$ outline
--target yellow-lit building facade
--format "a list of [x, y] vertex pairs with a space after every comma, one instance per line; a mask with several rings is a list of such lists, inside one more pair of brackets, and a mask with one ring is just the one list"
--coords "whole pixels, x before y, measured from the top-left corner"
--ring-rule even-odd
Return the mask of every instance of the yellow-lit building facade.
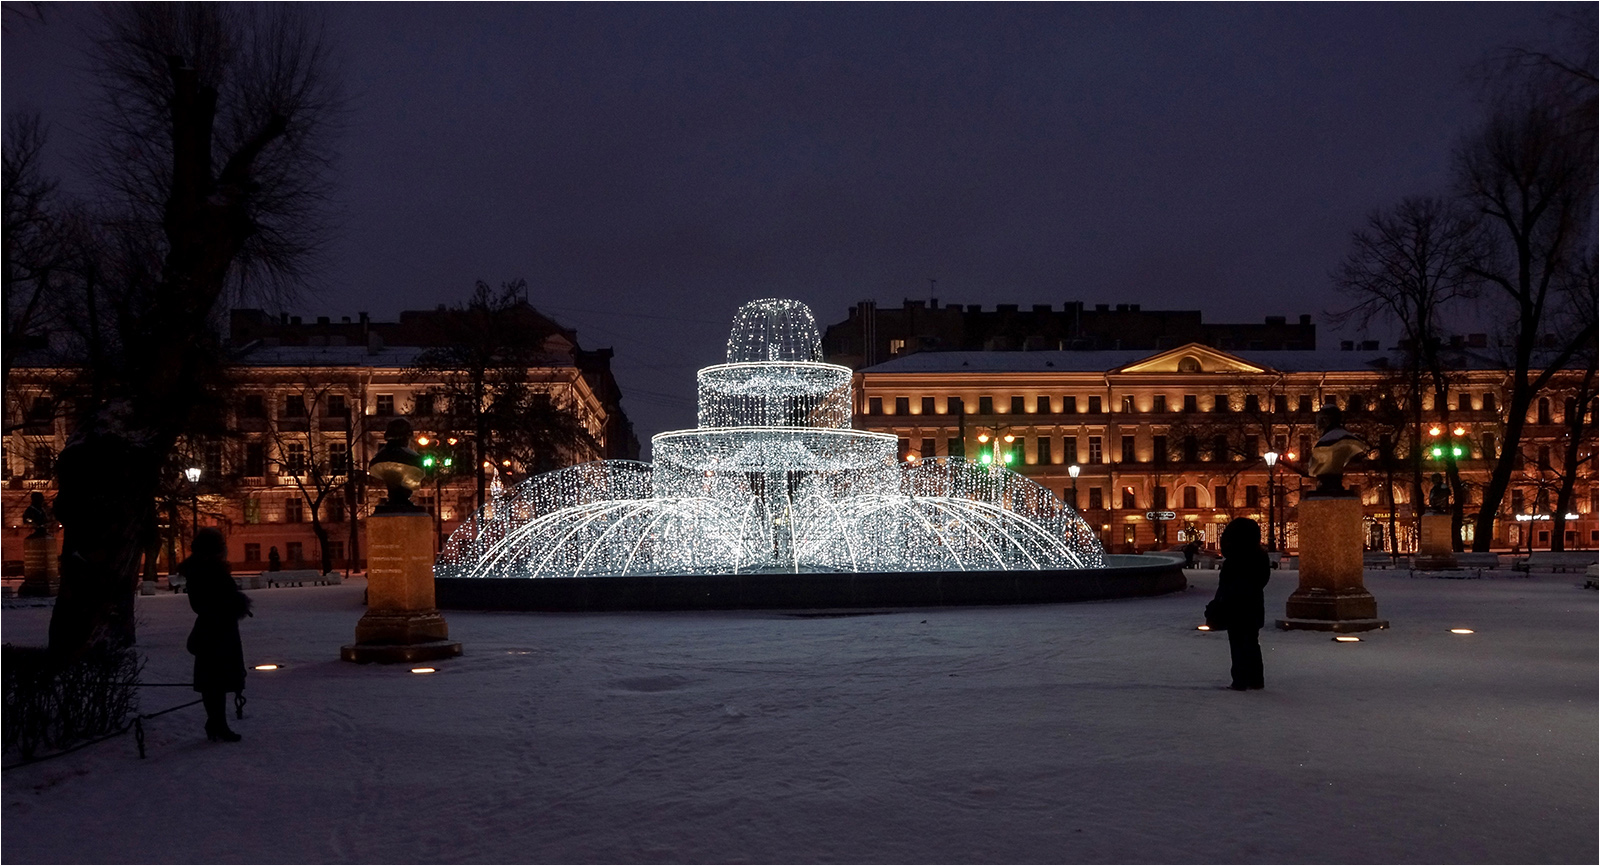
[[[1345, 411], [1345, 426], [1374, 445], [1387, 435], [1404, 457], [1412, 423], [1396, 423], [1391, 402], [1401, 389], [1390, 355], [1373, 349], [1226, 351], [1194, 343], [1162, 351], [921, 352], [858, 370], [855, 380], [856, 427], [897, 435], [903, 460], [958, 456], [981, 462], [1001, 461], [1077, 507], [1113, 553], [1172, 548], [1194, 540], [1213, 547], [1223, 525], [1241, 515], [1260, 521], [1285, 552], [1298, 551], [1297, 503], [1316, 483], [1304, 475], [1317, 409], [1330, 401]], [[1436, 406], [1431, 392], [1423, 399], [1424, 472], [1444, 471], [1444, 460], [1454, 459], [1468, 496], [1464, 534], [1470, 548], [1473, 516], [1503, 439], [1509, 373], [1484, 367], [1453, 372], [1447, 404]], [[1564, 471], [1567, 414], [1576, 410], [1578, 373], [1558, 376], [1531, 409], [1521, 450], [1526, 457], [1503, 501], [1492, 545], [1498, 549], [1549, 549], [1552, 508]], [[1391, 534], [1402, 553], [1415, 549], [1415, 490], [1409, 462], [1391, 476], [1380, 459], [1355, 463], [1345, 480], [1365, 504], [1369, 549], [1388, 550]], [[1564, 535], [1568, 550], [1596, 547], [1594, 461], [1590, 458], [1571, 470], [1579, 473]], [[1270, 468], [1264, 455], [1280, 455]]]

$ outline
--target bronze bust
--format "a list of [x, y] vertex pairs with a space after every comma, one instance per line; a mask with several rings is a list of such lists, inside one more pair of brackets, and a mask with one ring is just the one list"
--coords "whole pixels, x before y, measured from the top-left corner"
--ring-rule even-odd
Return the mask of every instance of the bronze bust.
[[1450, 496], [1450, 489], [1445, 485], [1441, 473], [1433, 473], [1432, 478], [1433, 484], [1428, 497], [1428, 507], [1433, 513], [1442, 514], [1449, 512]]
[[1341, 496], [1350, 494], [1342, 484], [1342, 476], [1349, 462], [1359, 458], [1369, 450], [1368, 445], [1342, 427], [1342, 415], [1336, 404], [1330, 401], [1317, 412], [1315, 420], [1320, 437], [1312, 448], [1309, 472], [1319, 483], [1314, 495]]
[[402, 418], [396, 418], [386, 426], [385, 443], [369, 463], [368, 472], [370, 478], [386, 485], [387, 498], [373, 510], [378, 514], [419, 513], [426, 510], [410, 502], [412, 493], [420, 486], [425, 475], [420, 454], [409, 447], [412, 431], [410, 423]]

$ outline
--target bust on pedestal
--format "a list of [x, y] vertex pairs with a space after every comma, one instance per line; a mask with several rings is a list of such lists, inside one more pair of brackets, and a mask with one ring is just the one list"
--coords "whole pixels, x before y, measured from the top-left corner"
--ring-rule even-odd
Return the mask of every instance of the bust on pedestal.
[[386, 429], [384, 445], [369, 464], [369, 478], [386, 486], [387, 498], [377, 506], [367, 524], [368, 564], [368, 610], [356, 626], [356, 644], [341, 647], [341, 659], [356, 662], [415, 662], [446, 658], [461, 655], [461, 643], [449, 641], [447, 624], [435, 605], [433, 569], [433, 521], [427, 511], [411, 503], [411, 494], [421, 483], [424, 476], [420, 455], [408, 447], [412, 429], [405, 419], [394, 419]]
[[1455, 556], [1452, 536], [1454, 531], [1453, 520], [1450, 514], [1450, 491], [1439, 472], [1432, 475], [1433, 486], [1428, 499], [1429, 511], [1422, 516], [1418, 553], [1414, 561], [1415, 568], [1419, 570], [1450, 570], [1459, 568], [1459, 564]]
[[18, 591], [21, 596], [56, 596], [59, 591], [59, 549], [52, 531], [54, 523], [51, 517], [43, 493], [35, 491], [30, 495], [30, 503], [23, 513], [23, 523], [31, 529], [24, 541], [24, 582]]
[[1347, 464], [1367, 452], [1366, 444], [1343, 428], [1339, 408], [1330, 402], [1316, 414], [1317, 427], [1321, 435], [1311, 452], [1310, 473], [1319, 480], [1317, 489], [1300, 501], [1300, 585], [1287, 601], [1285, 618], [1276, 621], [1280, 628], [1347, 632], [1386, 628], [1388, 623], [1377, 618], [1375, 598], [1365, 589], [1363, 579], [1363, 556], [1362, 505], [1359, 499], [1342, 485], [1342, 474]]

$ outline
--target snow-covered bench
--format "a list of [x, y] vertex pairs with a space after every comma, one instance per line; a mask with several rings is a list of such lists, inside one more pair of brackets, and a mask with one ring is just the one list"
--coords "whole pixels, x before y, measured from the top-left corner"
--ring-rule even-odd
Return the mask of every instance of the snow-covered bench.
[[1370, 552], [1363, 553], [1363, 567], [1370, 569], [1395, 569], [1409, 567], [1409, 557], [1382, 552]]
[[268, 585], [277, 586], [302, 586], [308, 584], [317, 584], [336, 585], [342, 582], [339, 574], [332, 572], [325, 574], [316, 569], [293, 569], [281, 571], [265, 573]]
[[1534, 571], [1551, 572], [1574, 572], [1586, 570], [1597, 562], [1597, 553], [1591, 552], [1534, 552], [1525, 557], [1514, 559], [1510, 567], [1515, 571], [1530, 572]]

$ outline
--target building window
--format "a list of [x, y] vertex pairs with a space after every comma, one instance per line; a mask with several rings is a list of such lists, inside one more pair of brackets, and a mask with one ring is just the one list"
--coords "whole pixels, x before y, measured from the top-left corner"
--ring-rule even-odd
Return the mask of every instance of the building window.
[[909, 404], [909, 397], [895, 397], [895, 415], [906, 415], [910, 414]]
[[1133, 395], [1125, 395], [1122, 399], [1122, 413], [1131, 414], [1135, 412], [1135, 407]]
[[1164, 486], [1156, 486], [1153, 490], [1153, 508], [1157, 510], [1162, 510], [1166, 509], [1168, 505], [1167, 488]]
[[1458, 393], [1458, 411], [1471, 411], [1471, 398], [1469, 394], [1465, 392]]
[[1039, 437], [1037, 441], [1037, 462], [1042, 465], [1045, 465], [1054, 463], [1052, 452], [1052, 439], [1049, 437]]
[[1214, 491], [1214, 508], [1226, 508], [1231, 504], [1228, 495], [1228, 488], [1225, 486], [1217, 486]]
[[285, 547], [286, 551], [286, 559], [297, 566], [303, 564], [304, 560], [303, 545], [301, 542], [287, 542]]
[[923, 438], [921, 441], [921, 447], [920, 456], [924, 459], [931, 459], [936, 457], [936, 441], [932, 438]]
[[325, 521], [332, 523], [342, 523], [345, 518], [345, 501], [342, 494], [335, 494], [328, 497], [322, 508], [322, 514]]
[[1311, 451], [1312, 440], [1309, 434], [1303, 434], [1299, 436], [1299, 456], [1301, 460], [1309, 462]]
[[947, 398], [947, 414], [961, 415], [965, 414], [964, 403], [961, 397], [957, 396], [951, 396]]
[[1542, 470], [1551, 470], [1550, 449], [1548, 446], [1539, 446], [1537, 451], [1538, 467]]
[[1545, 397], [1541, 397], [1537, 405], [1537, 423], [1543, 425], [1547, 425], [1551, 423], [1551, 411], [1549, 398]]
[[376, 414], [380, 416], [390, 416], [395, 414], [394, 394], [379, 394], [376, 398]]
[[326, 399], [326, 413], [329, 417], [338, 418], [343, 418], [348, 417], [349, 412], [347, 399], [345, 395], [341, 394], [329, 394]]
[[1051, 400], [1049, 396], [1038, 396], [1036, 399], [1036, 412], [1039, 414], [1051, 414]]
[[1091, 396], [1088, 400], [1088, 412], [1091, 414], [1099, 414], [1103, 411], [1102, 406], [1101, 397], [1097, 396]]
[[434, 395], [430, 394], [417, 394], [413, 396], [413, 414], [419, 416], [430, 416], [434, 414]]
[[936, 413], [935, 404], [935, 397], [921, 397], [921, 414], [928, 415], [932, 415]]
[[1259, 437], [1254, 435], [1247, 435], [1244, 440], [1245, 444], [1244, 453], [1246, 459], [1253, 460], [1260, 456], [1259, 443]]
[[289, 418], [303, 418], [307, 416], [305, 399], [303, 395], [293, 394], [285, 396], [284, 403], [284, 417]]
[[1099, 464], [1103, 463], [1102, 444], [1101, 437], [1093, 436], [1089, 438], [1089, 464]]
[[1482, 455], [1485, 460], [1494, 460], [1496, 456], [1496, 438], [1494, 433], [1484, 433], [1482, 436]]
[[1191, 486], [1186, 486], [1183, 491], [1183, 508], [1190, 509], [1198, 508], [1198, 488]]
[[1259, 414], [1261, 410], [1260, 401], [1258, 395], [1252, 394], [1245, 396], [1244, 405], [1244, 412]]
[[1163, 413], [1167, 412], [1166, 395], [1155, 395], [1152, 399], [1152, 412], [1157, 413]]
[[243, 399], [243, 405], [241, 411], [242, 416], [246, 418], [258, 419], [266, 417], [265, 401], [262, 394], [246, 394]]
[[261, 560], [261, 545], [258, 543], [247, 543], [243, 544], [244, 556], [245, 563], [259, 563]]
[[889, 342], [889, 350], [891, 355], [897, 355], [903, 351], [907, 341], [903, 339], [891, 339]]
[[1212, 460], [1216, 462], [1223, 462], [1229, 460], [1229, 444], [1226, 436], [1222, 435], [1218, 435], [1213, 438], [1211, 453]]
[[1134, 463], [1136, 460], [1135, 445], [1135, 437], [1130, 435], [1121, 436], [1121, 462], [1126, 463]]
[[1193, 435], [1186, 435], [1183, 440], [1183, 460], [1189, 463], [1198, 462], [1199, 456], [1197, 438]]
[[1010, 414], [1021, 414], [1025, 413], [1025, 398], [1022, 396], [1012, 396], [1010, 400]]
[[302, 498], [296, 496], [285, 499], [285, 523], [302, 523], [304, 520], [304, 502]]
[[900, 438], [898, 441], [898, 459], [903, 462], [907, 459], [911, 451], [911, 441], [907, 438]]
[[28, 413], [28, 421], [33, 422], [48, 422], [53, 419], [54, 411], [54, 404], [50, 398], [42, 396], [33, 397]]
[[35, 446], [32, 464], [32, 477], [36, 479], [46, 479], [51, 477], [53, 470], [54, 451], [49, 445]]
[[349, 457], [347, 444], [343, 442], [330, 442], [327, 447], [329, 468], [331, 475], [344, 475], [348, 470]]
[[883, 414], [883, 401], [881, 397], [870, 397], [868, 401], [868, 414], [875, 416]]
[[244, 523], [253, 525], [261, 523], [261, 505], [259, 497], [248, 497], [244, 499], [243, 510]]
[[1186, 355], [1181, 357], [1178, 363], [1178, 373], [1199, 373], [1202, 369], [1199, 360], [1195, 357], [1190, 355]]
[[1525, 513], [1525, 496], [1523, 491], [1519, 489], [1513, 489], [1511, 496], [1511, 509], [1514, 514], [1520, 514]]
[[1076, 489], [1070, 486], [1062, 489], [1062, 501], [1075, 510], [1078, 508], [1078, 502], [1076, 496]]
[[1183, 411], [1191, 413], [1197, 411], [1197, 402], [1198, 400], [1197, 395], [1184, 395], [1183, 400]]
[[1076, 396], [1069, 396], [1062, 397], [1062, 414], [1075, 414], [1078, 412]]
[[1496, 411], [1496, 396], [1492, 393], [1485, 393], [1482, 397], [1481, 403], [1483, 411]]
[[1228, 395], [1214, 395], [1213, 402], [1213, 412], [1231, 412], [1231, 404]]
[[994, 414], [993, 400], [992, 396], [981, 396], [979, 399], [979, 407], [978, 414], [983, 415], [989, 415]]
[[951, 437], [947, 439], [947, 455], [951, 457], [965, 457], [964, 442], [958, 437]]
[[1287, 414], [1288, 410], [1287, 395], [1279, 395], [1273, 396], [1273, 413]]
[[1169, 458], [1168, 436], [1162, 435], [1153, 436], [1153, 456], [1154, 462], [1158, 465], [1165, 465]]
[[1075, 436], [1067, 436], [1063, 438], [1063, 447], [1062, 452], [1064, 461], [1070, 464], [1074, 464], [1079, 462], [1079, 457], [1077, 440]]
[[259, 478], [265, 475], [266, 461], [266, 453], [265, 442], [246, 442], [245, 447], [244, 473], [246, 477]]
[[1250, 508], [1256, 508], [1260, 506], [1260, 488], [1256, 485], [1247, 485], [1245, 491], [1245, 507]]
[[1314, 412], [1312, 404], [1312, 399], [1310, 395], [1300, 395], [1298, 399], [1297, 412], [1309, 414]]
[[1352, 394], [1347, 399], [1347, 406], [1346, 411], [1350, 413], [1356, 413], [1365, 411], [1365, 400], [1362, 394]]
[[1134, 488], [1130, 486], [1124, 486], [1121, 490], [1121, 508], [1132, 510], [1137, 509], [1136, 496]]
[[1092, 486], [1089, 490], [1089, 509], [1101, 509], [1104, 507], [1103, 502], [1103, 492], [1101, 488]]
[[213, 479], [219, 479], [223, 473], [223, 450], [221, 442], [212, 441], [205, 444], [203, 452], [203, 468], [207, 476]]
[[342, 561], [345, 559], [344, 542], [340, 540], [331, 540], [327, 543], [329, 556], [330, 560], [337, 561]]
[[287, 474], [296, 476], [305, 475], [307, 466], [305, 445], [298, 443], [287, 443], [285, 447], [284, 460], [284, 469]]

